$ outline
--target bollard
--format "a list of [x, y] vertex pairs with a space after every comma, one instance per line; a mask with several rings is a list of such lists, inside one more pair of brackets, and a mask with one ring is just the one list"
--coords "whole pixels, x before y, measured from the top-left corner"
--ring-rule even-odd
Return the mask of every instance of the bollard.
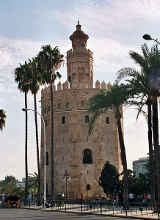
[[100, 200], [100, 213], [102, 216], [102, 202]]
[[82, 198], [81, 200], [81, 215], [82, 213]]

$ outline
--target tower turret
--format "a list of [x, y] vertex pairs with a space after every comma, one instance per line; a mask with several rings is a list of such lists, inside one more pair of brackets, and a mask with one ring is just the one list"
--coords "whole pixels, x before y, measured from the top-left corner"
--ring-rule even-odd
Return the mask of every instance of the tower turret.
[[87, 41], [90, 37], [81, 30], [81, 26], [78, 20], [78, 24], [76, 25], [76, 29], [70, 37], [69, 37], [72, 42], [72, 49], [67, 52], [67, 72], [68, 80], [71, 84], [71, 88], [92, 88], [93, 86], [93, 53], [88, 49], [87, 48]]
[[85, 49], [87, 45], [87, 41], [89, 38], [90, 37], [81, 30], [81, 25], [80, 25], [78, 20], [78, 23], [76, 26], [76, 32], [75, 30], [71, 36], [70, 35], [70, 39], [72, 42], [72, 47], [75, 51], [77, 49], [84, 48], [85, 46]]

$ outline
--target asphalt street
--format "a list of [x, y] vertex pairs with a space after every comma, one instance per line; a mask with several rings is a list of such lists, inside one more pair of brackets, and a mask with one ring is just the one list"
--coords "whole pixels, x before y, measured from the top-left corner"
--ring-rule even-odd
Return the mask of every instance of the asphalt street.
[[[108, 219], [119, 220], [123, 220], [123, 218], [115, 217], [114, 218], [105, 216], [106, 217], [102, 216], [86, 215], [79, 215], [63, 213], [51, 212], [46, 212], [38, 210], [19, 209], [0, 209], [0, 220], [98, 220], [105, 219], [110, 220]], [[126, 220], [126, 218], [124, 218], [125, 220]], [[129, 217], [128, 219], [129, 220]]]

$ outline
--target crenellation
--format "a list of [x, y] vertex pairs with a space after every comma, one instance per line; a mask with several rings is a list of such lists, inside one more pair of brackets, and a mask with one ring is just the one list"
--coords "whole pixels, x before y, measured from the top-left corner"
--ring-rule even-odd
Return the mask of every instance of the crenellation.
[[106, 82], [105, 84], [104, 79], [101, 84], [101, 88], [104, 89], [106, 89]]
[[95, 84], [95, 88], [101, 89], [99, 88], [101, 88], [101, 84], [99, 80], [97, 80]]
[[[105, 81], [100, 82], [99, 80], [96, 81], [94, 85], [96, 86], [93, 87], [89, 84], [87, 82], [82, 83], [78, 83], [78, 81], [76, 81], [76, 80], [72, 82], [72, 87], [68, 80], [66, 80], [63, 84], [60, 82], [59, 82], [56, 87], [56, 85], [53, 86], [53, 88], [56, 93], [62, 91], [66, 90], [83, 89], [107, 89], [111, 88], [112, 84], [110, 82], [108, 83], [103, 82]], [[49, 86], [47, 87], [42, 89], [41, 93], [42, 95], [42, 100], [45, 97], [50, 96], [50, 91], [49, 88], [48, 90]]]
[[107, 89], [109, 89], [113, 86], [112, 85], [110, 82], [106, 85]]
[[70, 84], [68, 80], [66, 80], [64, 84], [63, 82], [63, 90], [70, 89]]
[[59, 91], [63, 89], [61, 81], [57, 84], [57, 91]]
[[56, 87], [54, 83], [53, 86], [53, 91], [56, 91]]

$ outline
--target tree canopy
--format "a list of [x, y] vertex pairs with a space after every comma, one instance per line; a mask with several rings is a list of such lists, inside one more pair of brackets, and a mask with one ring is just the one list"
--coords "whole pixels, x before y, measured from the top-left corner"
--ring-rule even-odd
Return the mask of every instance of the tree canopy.
[[105, 194], [109, 194], [111, 195], [117, 192], [118, 191], [119, 183], [119, 174], [115, 166], [113, 165], [108, 161], [107, 161], [104, 166], [102, 170], [101, 175], [99, 178], [99, 184], [103, 189]]

